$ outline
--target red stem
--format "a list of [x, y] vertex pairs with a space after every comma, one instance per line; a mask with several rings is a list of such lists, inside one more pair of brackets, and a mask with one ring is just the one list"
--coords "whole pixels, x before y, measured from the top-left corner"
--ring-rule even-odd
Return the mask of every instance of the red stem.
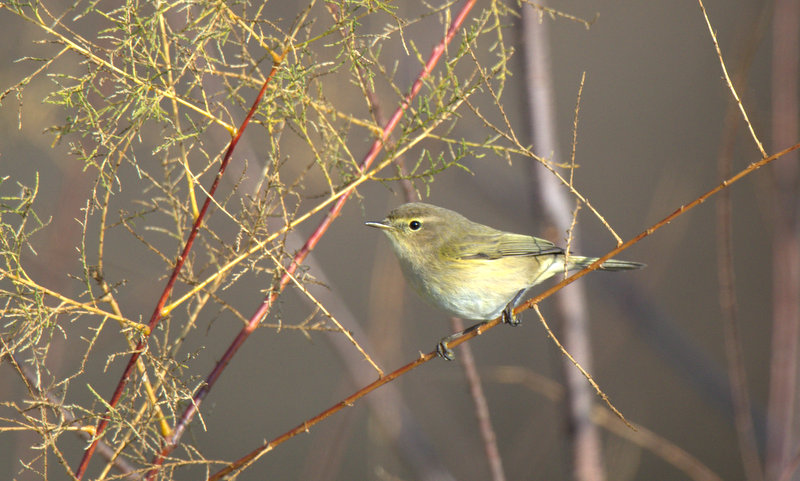
[[[306, 257], [315, 247], [333, 221], [340, 213], [354, 188], [349, 188], [337, 200], [315, 230], [295, 256], [276, 286], [249, 320], [247, 325], [241, 330], [207, 378], [206, 383], [197, 391], [192, 402], [183, 413], [174, 431], [173, 435], [153, 460], [153, 467], [146, 477], [147, 481], [153, 479], [163, 461], [177, 446], [182, 434], [197, 412], [201, 403], [232, 358], [244, 342], [257, 327], [262, 319], [267, 315], [275, 301], [286, 286], [291, 281], [291, 277]], [[424, 79], [428, 77], [476, 1], [468, 0], [455, 18], [443, 40], [433, 48], [431, 56], [404, 99], [382, 130], [381, 137], [374, 142], [359, 167], [362, 173], [369, 168], [414, 98], [421, 89]]]
[[[232, 139], [224, 156], [217, 174], [197, 218], [194, 223], [184, 248], [177, 260], [176, 264], [148, 323], [149, 331], [139, 342], [130, 358], [114, 392], [108, 403], [111, 408], [116, 406], [128, 382], [134, 366], [147, 344], [148, 338], [161, 319], [161, 312], [174, 287], [175, 282], [190, 251], [209, 206], [226, 168], [230, 161], [233, 152], [242, 134], [249, 123], [265, 93], [267, 86], [280, 65], [276, 62], [236, 134]], [[76, 473], [76, 478], [81, 479], [86, 470], [96, 448], [101, 435], [109, 423], [110, 418], [107, 411], [98, 424], [94, 439], [86, 450]]]

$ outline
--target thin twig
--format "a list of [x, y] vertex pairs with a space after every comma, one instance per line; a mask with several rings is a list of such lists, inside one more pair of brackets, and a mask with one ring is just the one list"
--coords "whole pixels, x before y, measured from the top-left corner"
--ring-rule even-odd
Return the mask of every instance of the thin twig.
[[328, 318], [335, 324], [340, 331], [360, 353], [366, 361], [370, 363], [377, 373], [379, 377], [384, 375], [383, 371], [372, 358], [353, 337], [352, 333], [345, 329], [342, 325], [323, 304], [318, 301], [295, 276], [283, 267], [278, 259], [267, 249], [266, 252], [276, 265], [280, 269], [284, 271], [284, 275], [287, 275], [297, 288]]
[[[472, 350], [469, 344], [465, 344], [460, 348], [458, 359], [464, 370], [473, 401], [480, 434], [483, 440], [483, 444], [493, 481], [502, 481], [506, 479], [501, 456], [491, 419], [488, 402], [484, 393], [480, 376], [478, 372]], [[453, 317], [450, 323], [456, 333], [465, 329], [462, 319]]]
[[[43, 389], [37, 380], [37, 376], [30, 373], [27, 367], [23, 367], [16, 359], [4, 339], [0, 337], [3, 348], [0, 352], [0, 359], [7, 357], [14, 370], [18, 373], [26, 387], [32, 400], [39, 398], [46, 399], [49, 407], [57, 411], [62, 418], [61, 428], [75, 432], [85, 439], [89, 440], [94, 432], [94, 427], [78, 425], [76, 429], [68, 429], [68, 425], [77, 424], [75, 416], [70, 411], [62, 406], [62, 401], [54, 397], [51, 392]], [[125, 460], [118, 457], [116, 452], [105, 442], [101, 442], [98, 446], [99, 453], [109, 460], [109, 464], [122, 473], [124, 479], [134, 480], [139, 478], [134, 475], [135, 467]]]
[[78, 302], [57, 292], [42, 286], [29, 279], [18, 276], [1, 268], [0, 269], [0, 276], [8, 278], [18, 283], [29, 287], [37, 291], [42, 294], [56, 298], [64, 304], [72, 305], [72, 308], [57, 308], [66, 311], [83, 310], [90, 313], [116, 320], [126, 327], [136, 330], [144, 335], [148, 335], [151, 331], [147, 325], [130, 320], [121, 315], [103, 310], [86, 303]]
[[[386, 125], [386, 120], [382, 113], [381, 106], [376, 94], [367, 79], [367, 74], [358, 62], [353, 62], [359, 85], [374, 120], [377, 125]], [[411, 181], [407, 177], [407, 170], [404, 156], [397, 156], [395, 161], [401, 175], [399, 182], [402, 188], [406, 202], [412, 202], [415, 195], [414, 187]], [[355, 51], [355, 36], [348, 37], [346, 32], [342, 29], [338, 29], [352, 56], [358, 55]], [[335, 22], [341, 22], [341, 12], [339, 8], [336, 4], [330, 2], [326, 4]], [[393, 145], [391, 137], [387, 139], [387, 149], [391, 150]], [[380, 135], [381, 129], [377, 128], [377, 134]]]
[[761, 142], [758, 138], [733, 84], [728, 74], [715, 33], [711, 24], [702, 0], [698, 0], [702, 12], [716, 51], [727, 85], [739, 108], [745, 122], [756, 145], [763, 157], [768, 157]]
[[531, 7], [539, 12], [540, 19], [545, 14], [549, 15], [551, 18], [560, 17], [583, 24], [587, 30], [594, 24], [599, 17], [597, 13], [590, 21], [565, 12], [552, 8], [546, 6], [539, 2], [538, 3], [531, 0], [520, 0], [520, 3], [530, 5]]
[[601, 390], [599, 386], [592, 377], [576, 359], [564, 347], [552, 331], [541, 312], [537, 303], [533, 307], [548, 335], [553, 341], [559, 349], [581, 373], [595, 390], [611, 411], [628, 427], [635, 431], [634, 427], [614, 405], [610, 401], [605, 393]]

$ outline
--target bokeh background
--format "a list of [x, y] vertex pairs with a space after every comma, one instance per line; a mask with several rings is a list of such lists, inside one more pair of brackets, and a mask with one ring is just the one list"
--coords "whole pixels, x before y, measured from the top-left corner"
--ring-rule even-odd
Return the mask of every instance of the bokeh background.
[[[558, 150], [567, 162], [571, 148], [574, 112], [581, 76], [585, 71], [577, 135], [575, 185], [626, 240], [720, 182], [718, 159], [731, 100], [709, 32], [697, 2], [644, 2], [599, 0], [591, 3], [561, 2], [550, 6], [583, 18], [597, 18], [589, 30], [579, 23], [544, 15], [548, 30]], [[687, 452], [723, 479], [743, 479], [744, 473], [732, 417], [719, 295], [716, 199], [711, 199], [619, 256], [649, 264], [644, 271], [590, 274], [584, 281], [591, 320], [592, 374], [624, 416]], [[358, 387], [330, 340], [338, 334], [262, 328], [249, 339], [210, 394], [184, 440], [209, 459], [232, 460], [335, 403]], [[325, 305], [340, 321], [359, 325], [372, 355], [384, 370], [391, 370], [432, 349], [451, 328], [447, 318], [408, 291], [384, 236], [363, 226], [363, 221], [380, 219], [404, 199], [398, 183], [364, 183], [314, 251], [309, 274], [325, 282], [312, 290], [336, 301]], [[58, 79], [38, 75], [20, 97], [6, 95], [0, 109], [0, 173], [4, 195], [39, 181], [37, 213], [50, 224], [34, 237], [23, 262], [34, 281], [71, 297], [83, 291], [78, 251], [82, 239], [81, 221], [95, 176], [68, 152], [69, 135], [57, 143], [47, 128], [64, 123], [68, 111], [43, 101]], [[494, 428], [508, 479], [573, 479], [563, 401], [546, 396], [547, 381], [564, 383], [563, 358], [530, 310], [517, 329], [502, 326], [470, 342], [483, 380]], [[741, 345], [762, 463], [771, 356], [775, 169], [770, 165], [731, 187], [734, 266]], [[382, 403], [360, 402], [261, 458], [241, 479], [422, 479], [419, 469], [397, 449], [391, 430], [373, 413]], [[458, 362], [434, 361], [392, 383], [392, 395], [400, 395], [420, 439], [416, 445], [455, 479], [490, 479], [463, 372]], [[506, 230], [541, 235], [562, 245], [566, 236], [543, 220], [542, 200], [532, 173], [541, 168], [534, 160], [488, 156], [463, 160], [469, 171], [455, 167], [441, 172], [429, 186], [417, 182], [425, 201], [466, 213], [471, 219]], [[755, 130], [770, 154], [787, 146], [772, 143], [773, 3], [753, 0], [708, 0], [705, 4], [731, 74], [746, 68], [739, 91]], [[170, 269], [121, 228], [109, 233], [106, 274], [124, 284], [118, 300], [130, 318], [148, 317]], [[47, 34], [6, 9], [0, 11], [0, 24], [8, 40], [1, 50], [0, 91], [14, 85], [40, 65], [20, 58], [52, 55]], [[693, 478], [638, 444], [603, 429], [603, 458], [609, 480]], [[182, 350], [186, 377], [196, 384], [211, 369], [242, 324], [226, 312], [209, 308]], [[111, 328], [98, 339], [84, 373], [69, 384], [67, 403], [93, 403], [87, 384], [107, 400], [116, 384], [128, 356], [107, 357], [126, 348]], [[509, 64], [504, 109], [516, 133], [531, 143], [521, 21], [508, 15], [507, 35], [516, 51]], [[35, 457], [41, 438], [25, 430], [0, 432], [0, 475], [5, 479], [69, 479], [51, 454], [46, 476], [23, 470], [22, 463]], [[245, 136], [223, 187], [229, 194], [235, 182], [254, 182], [265, 142], [262, 129]], [[53, 337], [46, 363], [54, 378], [72, 374], [87, 349], [79, 334]], [[584, 207], [577, 216], [581, 241], [574, 251], [600, 256], [616, 245], [604, 226]], [[0, 369], [4, 427], [17, 417], [9, 403], [24, 408], [27, 390], [5, 362]], [[270, 277], [256, 277], [225, 292], [225, 299], [247, 315], [256, 309]], [[397, 42], [387, 42], [382, 56], [397, 59], [394, 82], [407, 88], [419, 72], [419, 62]], [[297, 324], [312, 313], [304, 297], [289, 288], [268, 320]], [[407, 29], [424, 58], [445, 29], [436, 14]], [[735, 172], [761, 157], [739, 117], [731, 163]], [[352, 86], [331, 84], [326, 94], [339, 100], [339, 108], [366, 117], [363, 100]], [[489, 134], [467, 115], [447, 135], [479, 142]], [[293, 2], [273, 2], [262, 12], [287, 27], [300, 10]], [[57, 441], [74, 470], [86, 441], [63, 433]], [[127, 167], [128, 189], [120, 193], [118, 210], [146, 194], [146, 181], [136, 190], [136, 171]], [[406, 157], [451, 152], [443, 143], [429, 138]], [[287, 251], [296, 250], [317, 224], [320, 213], [287, 240]], [[158, 128], [149, 128], [136, 148], [141, 158], [158, 143]], [[203, 142], [213, 153], [225, 148], [226, 133], [210, 131]], [[541, 308], [556, 333], [560, 333], [558, 313], [550, 299]], [[206, 471], [189, 467], [174, 471], [174, 479], [201, 479]], [[91, 327], [66, 317], [59, 320], [66, 332], [82, 332]], [[396, 5], [400, 17], [413, 17], [426, 10], [403, 2]], [[234, 242], [237, 231], [215, 217], [217, 232]], [[351, 150], [362, 157], [372, 141], [366, 134]], [[367, 16], [361, 28], [379, 32], [385, 25]], [[88, 38], [99, 35], [89, 20], [77, 25]], [[308, 192], [324, 191], [324, 181], [311, 176]], [[50, 73], [78, 71], [83, 67], [61, 63]], [[393, 112], [396, 96], [384, 95], [383, 111]], [[238, 124], [245, 113], [233, 106], [231, 122]], [[53, 12], [66, 10], [69, 3], [48, 2]], [[291, 173], [308, 162], [285, 163]], [[324, 19], [327, 11], [318, 6], [312, 16]], [[252, 100], [256, 92], [246, 88], [239, 95]], [[796, 451], [799, 415], [792, 428]], [[282, 152], [292, 160], [291, 144]]]

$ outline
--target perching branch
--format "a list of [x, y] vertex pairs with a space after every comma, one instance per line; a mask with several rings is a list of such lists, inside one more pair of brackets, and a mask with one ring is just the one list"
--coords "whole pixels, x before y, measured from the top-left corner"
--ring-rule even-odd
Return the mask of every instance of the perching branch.
[[[552, 287], [515, 308], [513, 312], [515, 316], [520, 313], [533, 307], [571, 283], [598, 268], [602, 263], [639, 242], [676, 219], [703, 203], [711, 197], [760, 168], [800, 148], [800, 142], [771, 156], [759, 160], [673, 212], [638, 235], [616, 247], [585, 268], [564, 279]], [[300, 423], [296, 427], [265, 443], [210, 477], [208, 481], [215, 481], [246, 467], [281, 444], [297, 435], [308, 431], [318, 423], [346, 407], [352, 407], [357, 401], [373, 391], [428, 362], [438, 357], [437, 350], [425, 354], [368, 385], [363, 387], [324, 411]], [[482, 325], [476, 329], [468, 329], [460, 336], [447, 345], [451, 348], [457, 346], [489, 331], [502, 323], [503, 318], [499, 317]]]

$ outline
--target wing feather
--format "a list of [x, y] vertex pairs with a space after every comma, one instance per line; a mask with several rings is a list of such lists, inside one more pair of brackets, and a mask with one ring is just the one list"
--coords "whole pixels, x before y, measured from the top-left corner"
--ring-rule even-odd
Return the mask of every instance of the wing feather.
[[563, 253], [563, 249], [556, 246], [551, 242], [543, 239], [525, 235], [509, 233], [498, 231], [469, 234], [458, 243], [453, 252], [454, 257], [462, 259], [496, 259], [508, 256], [537, 256]]

